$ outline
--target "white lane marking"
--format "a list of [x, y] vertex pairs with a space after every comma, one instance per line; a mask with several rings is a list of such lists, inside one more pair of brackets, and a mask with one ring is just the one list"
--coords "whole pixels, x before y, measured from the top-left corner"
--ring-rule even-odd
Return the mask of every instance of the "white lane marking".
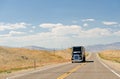
[[100, 63], [108, 69], [117, 76], [120, 77], [120, 74], [119, 74], [113, 70], [105, 64], [104, 63], [100, 61], [100, 58], [98, 59]]
[[14, 76], [8, 77], [5, 79], [10, 79], [18, 77], [20, 77], [34, 73], [46, 70], [52, 68], [62, 66], [70, 63], [64, 63], [62, 64], [61, 64], [54, 66], [49, 67], [38, 70], [32, 71], [30, 71], [26, 73], [19, 74]]

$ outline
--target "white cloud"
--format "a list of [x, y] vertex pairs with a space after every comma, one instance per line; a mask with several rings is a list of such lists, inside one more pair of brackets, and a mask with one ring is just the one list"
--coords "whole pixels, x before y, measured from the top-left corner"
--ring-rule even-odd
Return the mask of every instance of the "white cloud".
[[25, 34], [25, 32], [14, 31], [10, 31], [9, 34], [12, 35], [18, 35]]
[[[70, 36], [85, 37], [94, 37], [107, 36], [111, 34], [111, 31], [107, 29], [101, 28], [95, 28], [87, 30], [83, 30], [81, 26], [75, 25], [66, 25], [60, 24], [60, 26], [57, 24], [51, 24], [47, 25], [47, 27], [51, 27], [51, 25], [54, 25], [55, 28], [53, 28], [49, 31], [51, 32], [45, 33], [41, 33], [44, 34], [43, 36], [47, 35], [45, 34], [49, 35], [50, 34], [52, 36], [60, 37], [61, 36], [65, 36], [69, 37]], [[84, 26], [88, 26], [87, 22], [86, 24], [85, 22]], [[42, 24], [45, 25], [47, 24]]]
[[117, 25], [119, 23], [115, 22], [111, 22], [106, 21], [102, 22], [103, 24], [108, 26]]
[[87, 18], [89, 19], [85, 19], [81, 20], [84, 22], [89, 21], [95, 21], [95, 19]]
[[118, 31], [116, 32], [112, 33], [117, 36], [120, 36], [120, 31]]
[[[57, 24], [50, 24], [48, 25], [47, 26], [48, 28], [49, 26], [49, 25], [52, 26], [50, 25], [54, 25], [55, 28], [50, 27], [52, 28], [47, 32], [44, 32], [38, 33], [34, 35], [30, 35], [29, 38], [31, 37], [31, 39], [35, 39], [39, 38], [43, 39], [41, 38], [47, 39], [55, 37], [57, 38], [62, 37], [67, 37], [76, 36], [80, 38], [81, 37], [86, 37], [84, 38], [89, 37], [96, 37], [107, 36], [111, 35], [111, 31], [107, 29], [103, 28], [95, 28], [87, 30], [83, 30], [81, 26], [75, 25], [66, 25], [60, 24], [60, 26]], [[41, 25], [45, 25], [47, 24], [45, 23]], [[42, 28], [46, 28], [46, 26], [45, 27]]]
[[31, 33], [35, 31], [31, 30], [28, 32], [32, 32]]
[[26, 33], [24, 32], [15, 31], [11, 31], [7, 34], [0, 35], [0, 37], [12, 37], [14, 35], [22, 35]]
[[84, 22], [83, 27], [87, 27], [88, 25], [89, 24], [85, 23]]
[[[111, 31], [107, 29], [103, 28], [95, 28], [87, 30], [83, 30], [81, 26], [75, 25], [69, 25], [57, 24], [51, 24], [53, 23], [49, 24], [48, 23], [47, 28], [50, 27], [52, 28], [47, 32], [43, 32], [37, 33], [34, 35], [24, 36], [26, 37], [22, 36], [25, 38], [26, 38], [26, 40], [36, 39], [40, 39], [38, 40], [42, 39], [46, 40], [51, 38], [51, 39], [55, 40], [53, 39], [64, 38], [70, 38], [68, 37], [72, 38], [73, 37], [82, 38], [97, 37], [107, 36], [111, 35]], [[4, 36], [8, 36], [17, 35], [26, 34], [24, 32], [10, 31], [8, 35], [4, 35]], [[44, 28], [46, 28], [46, 23], [45, 23], [41, 25], [45, 25], [45, 27], [41, 26]], [[52, 25], [55, 27], [53, 29], [51, 26]], [[32, 30], [29, 32], [34, 32]], [[27, 39], [28, 38], [30, 39]]]
[[[31, 44], [38, 45], [48, 46], [51, 47], [51, 46], [54, 47], [52, 46], [57, 47], [59, 45], [67, 45], [67, 43], [70, 44], [75, 42], [78, 44], [80, 44], [76, 42], [81, 42], [80, 40], [83, 39], [95, 39], [99, 37], [101, 37], [103, 39], [102, 37], [113, 36], [113, 35], [117, 36], [120, 35], [120, 31], [116, 32], [111, 31], [110, 29], [102, 28], [93, 28], [86, 30], [84, 30], [81, 26], [77, 25], [66, 25], [59, 23], [54, 24], [52, 23], [44, 23], [39, 25], [41, 26], [39, 27], [43, 28], [47, 28], [50, 29], [46, 32], [40, 32], [32, 35], [16, 36], [13, 37], [13, 35], [25, 34], [24, 32], [14, 31], [9, 32], [9, 34], [4, 35], [0, 35], [0, 37], [3, 37], [1, 38], [0, 39], [1, 40], [7, 40], [5, 41], [10, 43], [10, 41], [18, 42], [19, 43], [25, 45]], [[83, 41], [85, 40], [81, 40]]]
[[0, 31], [9, 30], [13, 30], [22, 28], [26, 28], [29, 24], [22, 22], [20, 23], [11, 24], [9, 23], [0, 23]]
[[60, 23], [55, 24], [49, 23], [45, 23], [38, 25], [43, 28], [52, 28], [62, 26], [62, 24]]
[[111, 35], [111, 33], [108, 29], [98, 28], [92, 28], [94, 29], [84, 30], [78, 35], [81, 37], [86, 37], [84, 38], [89, 37], [98, 37], [107, 36]]
[[4, 35], [0, 35], [0, 37], [10, 37], [10, 34], [2, 34]]
[[66, 25], [64, 25], [60, 27], [53, 28], [51, 32], [55, 34], [56, 35], [64, 35], [62, 36], [73, 34], [78, 34], [81, 30], [81, 26], [75, 25], [68, 25], [70, 26]]
[[[50, 28], [52, 29], [47, 32], [35, 33], [37, 34], [33, 35], [26, 36], [23, 38], [29, 38], [30, 40], [33, 39], [42, 39], [46, 40], [51, 38], [51, 39], [55, 40], [55, 38], [58, 39], [59, 38], [63, 38], [70, 37], [70, 38], [75, 36], [76, 37], [81, 38], [92, 37], [96, 37], [107, 36], [111, 35], [111, 31], [107, 29], [101, 28], [95, 28], [87, 30], [83, 30], [81, 26], [75, 25], [63, 25], [62, 23], [60, 27], [56, 27], [60, 25], [56, 24], [53, 24], [55, 28]], [[48, 24], [47, 27], [49, 27]], [[51, 27], [51, 24], [50, 25]]]

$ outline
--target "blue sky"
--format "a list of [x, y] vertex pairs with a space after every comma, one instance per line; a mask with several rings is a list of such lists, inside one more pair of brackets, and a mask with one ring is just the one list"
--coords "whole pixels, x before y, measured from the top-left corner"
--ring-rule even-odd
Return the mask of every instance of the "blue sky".
[[3, 46], [10, 46], [19, 47], [31, 45], [35, 45], [44, 47], [55, 48], [62, 48], [71, 46], [76, 45], [84, 45], [103, 44], [117, 42], [120, 40], [120, 0], [0, 0], [0, 45]]

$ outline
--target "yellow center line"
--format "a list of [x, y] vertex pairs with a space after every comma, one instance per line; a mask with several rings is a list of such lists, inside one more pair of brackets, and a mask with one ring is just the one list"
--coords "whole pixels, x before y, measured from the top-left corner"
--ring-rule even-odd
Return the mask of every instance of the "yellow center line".
[[84, 63], [80, 65], [79, 65], [65, 73], [57, 78], [58, 79], [63, 79], [70, 75], [71, 74], [76, 71], [81, 67], [86, 64]]

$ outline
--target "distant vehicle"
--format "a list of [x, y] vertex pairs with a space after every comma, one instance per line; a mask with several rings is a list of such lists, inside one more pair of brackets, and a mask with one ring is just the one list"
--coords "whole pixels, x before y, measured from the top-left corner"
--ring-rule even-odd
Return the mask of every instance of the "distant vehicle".
[[77, 62], [85, 62], [85, 48], [82, 46], [76, 46], [72, 48], [72, 57], [71, 60], [72, 58], [72, 63]]

